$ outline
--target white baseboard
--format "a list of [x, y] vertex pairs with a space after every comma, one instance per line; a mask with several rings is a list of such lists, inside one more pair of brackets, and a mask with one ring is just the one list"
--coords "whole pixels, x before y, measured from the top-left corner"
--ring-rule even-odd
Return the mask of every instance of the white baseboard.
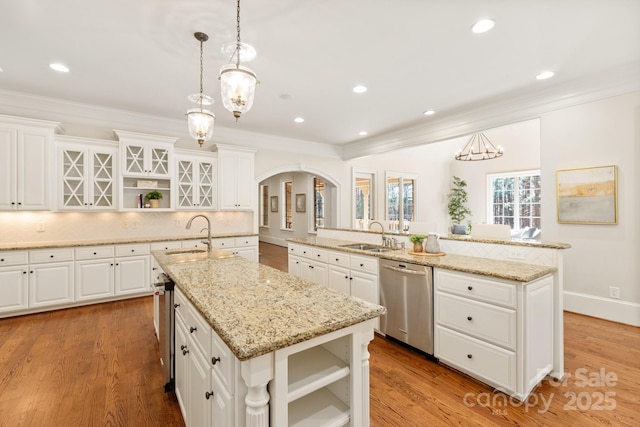
[[635, 326], [640, 326], [640, 304], [624, 301], [616, 300], [579, 293], [564, 291], [563, 296], [563, 306], [564, 310], [577, 313]]
[[275, 237], [269, 236], [264, 236], [260, 235], [259, 237], [259, 241], [276, 245], [286, 247], [288, 246], [288, 242], [287, 242], [286, 238]]

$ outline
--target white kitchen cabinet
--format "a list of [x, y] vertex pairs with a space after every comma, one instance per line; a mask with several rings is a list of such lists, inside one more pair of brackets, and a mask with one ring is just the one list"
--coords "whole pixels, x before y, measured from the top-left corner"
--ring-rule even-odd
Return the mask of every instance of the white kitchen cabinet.
[[[329, 282], [329, 272], [327, 264], [327, 257], [328, 251], [323, 249], [302, 245], [289, 243], [289, 257], [297, 257], [295, 266], [291, 266], [295, 271], [297, 276], [309, 281], [319, 284], [323, 286], [328, 286]], [[290, 267], [289, 273], [294, 274]]]
[[176, 151], [176, 209], [181, 210], [195, 210], [199, 209], [216, 210], [217, 206], [217, 156], [213, 153], [198, 153], [198, 155], [189, 155]]
[[62, 249], [52, 249], [34, 250], [29, 252], [29, 307], [42, 307], [46, 306], [68, 304], [74, 301], [74, 260], [73, 249], [67, 248]]
[[350, 269], [345, 267], [337, 266], [329, 264], [328, 269], [328, 287], [329, 287], [338, 291], [346, 294], [351, 295], [351, 280]]
[[64, 137], [58, 137], [58, 210], [116, 210], [116, 189], [117, 185], [116, 168], [118, 153], [118, 149], [114, 142], [107, 141], [91, 140], [86, 138]]
[[140, 294], [149, 293], [151, 284], [149, 279], [150, 265], [150, 260], [149, 256], [150, 250], [148, 244], [132, 244], [128, 245], [117, 245], [115, 248], [115, 263], [116, 267], [115, 272], [115, 295]]
[[442, 362], [521, 400], [525, 399], [536, 385], [550, 372], [553, 365], [553, 279], [550, 275], [527, 283], [498, 279], [434, 268], [435, 299], [434, 304], [434, 318], [435, 324], [434, 355]]
[[[258, 236], [248, 236], [244, 237], [232, 237], [212, 238], [212, 248], [221, 249], [242, 257], [253, 262], [258, 262]], [[205, 240], [191, 240], [183, 241], [182, 248], [206, 248]]]
[[85, 301], [97, 299], [113, 297], [115, 293], [115, 281], [114, 272], [115, 268], [114, 253], [114, 246], [106, 245], [107, 246], [81, 247], [75, 249], [75, 297], [76, 301]]
[[28, 120], [15, 117], [0, 115], [0, 210], [50, 210], [50, 184], [49, 149], [55, 131], [59, 124], [37, 120]]
[[29, 272], [27, 262], [27, 252], [0, 252], [0, 313], [11, 312], [28, 308], [28, 284]]
[[[187, 406], [186, 408], [187, 399], [188, 357], [186, 357], [188, 354], [187, 329], [183, 317], [179, 315], [178, 309], [176, 309], [175, 324], [175, 378], [174, 389], [185, 423], [187, 418]], [[180, 304], [178, 298], [176, 292], [176, 304]], [[185, 307], [183, 302], [180, 307]]]
[[217, 144], [218, 158], [218, 187], [219, 201], [218, 206], [220, 210], [248, 210], [253, 209], [254, 197], [254, 154], [255, 150], [245, 149]]

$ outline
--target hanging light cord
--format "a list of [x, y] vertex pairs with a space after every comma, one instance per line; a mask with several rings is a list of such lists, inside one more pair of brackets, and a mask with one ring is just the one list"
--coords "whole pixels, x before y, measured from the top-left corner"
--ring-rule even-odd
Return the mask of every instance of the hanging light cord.
[[200, 107], [201, 113], [203, 110], [203, 40], [200, 40], [200, 100], [199, 98], [200, 103]]
[[240, 0], [237, 0], [237, 36], [236, 41], [237, 39], [236, 52], [237, 57], [236, 62], [236, 67], [239, 68], [240, 58], [241, 43], [240, 32]]

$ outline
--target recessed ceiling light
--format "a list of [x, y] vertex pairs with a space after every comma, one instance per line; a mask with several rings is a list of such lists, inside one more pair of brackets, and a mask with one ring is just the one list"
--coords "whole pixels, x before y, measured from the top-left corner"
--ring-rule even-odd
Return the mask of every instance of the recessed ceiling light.
[[59, 63], [53, 63], [49, 64], [49, 66], [53, 70], [66, 73], [67, 72], [69, 72], [69, 68], [63, 64]]
[[422, 113], [426, 116], [429, 116], [435, 114], [435, 110], [427, 110]]
[[553, 76], [554, 74], [554, 72], [550, 71], [544, 71], [542, 72], [536, 76], [536, 79], [541, 80], [547, 79]]
[[360, 131], [359, 134], [361, 136], [366, 136], [368, 133], [365, 131]]
[[3, 70], [1, 66], [0, 68], [0, 72], [3, 72]]
[[367, 87], [363, 85], [358, 85], [353, 88], [353, 92], [358, 93], [363, 93], [367, 91]]
[[296, 117], [294, 120], [294, 122], [298, 123], [302, 123], [304, 122], [304, 118], [300, 117]]
[[477, 21], [471, 28], [472, 32], [478, 34], [486, 32], [492, 29], [495, 25], [495, 21], [494, 21], [490, 19], [484, 19]]

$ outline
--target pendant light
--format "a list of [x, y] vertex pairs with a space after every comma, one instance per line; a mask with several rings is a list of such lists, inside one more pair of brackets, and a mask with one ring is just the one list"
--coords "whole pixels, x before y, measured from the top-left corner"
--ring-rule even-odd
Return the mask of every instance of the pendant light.
[[223, 104], [226, 109], [232, 112], [237, 121], [242, 113], [249, 111], [253, 104], [255, 93], [255, 87], [258, 82], [255, 73], [249, 68], [240, 64], [242, 45], [240, 37], [240, 0], [237, 0], [237, 30], [236, 45], [229, 61], [232, 62], [235, 56], [235, 63], [231, 63], [224, 66], [221, 69], [219, 78], [221, 82], [221, 95]]
[[482, 133], [478, 133], [472, 135], [472, 136], [463, 149], [455, 153], [455, 160], [466, 161], [471, 161], [488, 160], [500, 157], [502, 156], [504, 152], [502, 146], [495, 147], [487, 137]]
[[198, 108], [189, 109], [186, 114], [188, 118], [188, 125], [190, 136], [197, 140], [201, 147], [204, 142], [209, 140], [212, 136], [214, 125], [215, 115], [210, 111], [203, 109], [203, 104], [208, 105], [212, 104], [213, 100], [208, 96], [203, 94], [203, 43], [208, 40], [208, 35], [201, 32], [197, 32], [193, 35], [200, 43], [200, 93], [189, 96], [190, 100], [199, 104]]

